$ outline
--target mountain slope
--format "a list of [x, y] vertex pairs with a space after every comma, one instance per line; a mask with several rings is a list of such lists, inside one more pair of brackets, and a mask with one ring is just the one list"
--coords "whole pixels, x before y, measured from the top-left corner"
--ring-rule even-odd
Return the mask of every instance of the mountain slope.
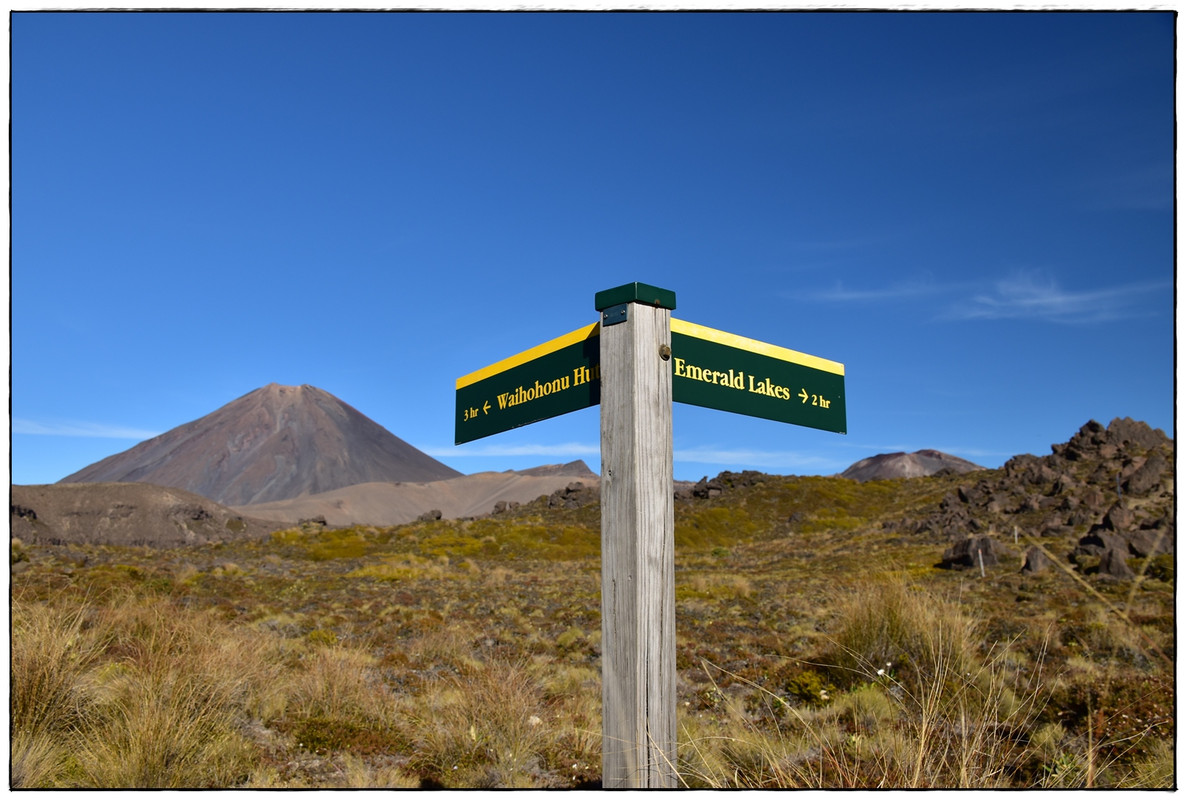
[[[436, 510], [446, 519], [480, 516], [492, 513], [497, 503], [522, 504], [567, 488], [575, 481], [570, 475], [538, 475], [510, 471], [477, 473], [442, 481], [415, 483], [377, 482], [350, 486], [323, 493], [286, 500], [233, 507], [236, 512], [253, 517], [294, 524], [300, 520], [322, 516], [331, 527], [363, 524], [387, 526], [409, 523], [425, 513]], [[597, 475], [574, 484], [596, 488], [600, 485]]]
[[289, 499], [361, 483], [381, 481], [431, 481], [449, 479], [461, 474], [413, 447], [334, 396], [316, 387], [268, 384], [207, 415], [98, 462], [62, 479], [59, 483], [140, 482], [185, 489], [225, 505], [241, 505]]
[[962, 473], [985, 469], [969, 461], [935, 450], [926, 449], [910, 453], [897, 453], [881, 454], [858, 461], [842, 472], [839, 476], [859, 481], [880, 480], [896, 478], [925, 477], [946, 470]]

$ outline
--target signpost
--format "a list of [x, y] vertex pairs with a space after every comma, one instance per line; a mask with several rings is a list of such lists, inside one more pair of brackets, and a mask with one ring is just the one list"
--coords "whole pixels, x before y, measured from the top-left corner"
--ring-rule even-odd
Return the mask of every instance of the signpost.
[[601, 320], [456, 380], [455, 442], [459, 444], [601, 403], [601, 426], [603, 785], [607, 788], [675, 788], [676, 740], [672, 401], [681, 402], [845, 434], [844, 365], [672, 318], [675, 293], [637, 282], [596, 293], [595, 304]]

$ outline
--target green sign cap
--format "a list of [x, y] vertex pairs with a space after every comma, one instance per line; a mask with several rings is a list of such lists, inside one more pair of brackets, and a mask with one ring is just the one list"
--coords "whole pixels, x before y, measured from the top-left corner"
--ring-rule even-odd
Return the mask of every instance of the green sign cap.
[[595, 298], [595, 308], [599, 311], [603, 311], [614, 306], [634, 302], [671, 310], [676, 309], [676, 297], [673, 291], [655, 287], [644, 283], [634, 282], [596, 293]]

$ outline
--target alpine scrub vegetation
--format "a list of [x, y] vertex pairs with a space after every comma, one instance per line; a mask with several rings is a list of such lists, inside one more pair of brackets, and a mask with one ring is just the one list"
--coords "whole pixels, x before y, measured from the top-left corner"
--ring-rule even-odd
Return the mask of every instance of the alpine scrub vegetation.
[[[295, 528], [258, 540], [180, 548], [12, 545], [11, 780], [13, 787], [116, 788], [576, 787], [598, 785], [601, 754], [599, 531], [596, 505], [551, 509], [544, 498], [503, 514], [474, 520], [425, 520], [399, 527]], [[1172, 557], [1134, 558], [1137, 580], [1122, 582], [1078, 571], [1062, 551], [1052, 554], [1066, 567], [1022, 574], [1021, 567], [1040, 530], [999, 537], [986, 571], [938, 568], [946, 544], [924, 528], [969, 479], [968, 475], [860, 483], [838, 479], [724, 474], [719, 496], [683, 498], [675, 505], [679, 779], [688, 787], [1080, 788], [1173, 786], [1174, 632]]]

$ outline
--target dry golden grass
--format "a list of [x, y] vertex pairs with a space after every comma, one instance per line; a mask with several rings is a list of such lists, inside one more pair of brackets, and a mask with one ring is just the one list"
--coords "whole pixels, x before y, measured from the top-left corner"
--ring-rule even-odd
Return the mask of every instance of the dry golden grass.
[[[955, 604], [897, 582], [871, 581], [840, 603], [830, 651], [837, 661], [822, 666], [851, 681], [848, 691], [820, 689], [820, 705], [806, 708], [755, 685], [767, 724], [757, 722], [734, 702], [727, 703], [728, 735], [706, 735], [696, 726], [686, 726], [685, 772], [699, 785], [714, 787], [877, 788], [1008, 787], [1021, 751], [1012, 739], [1018, 730], [1028, 730], [1041, 711], [1043, 690], [1040, 680], [1028, 682], [1022, 699], [1015, 693], [1017, 675], [1001, 652], [977, 658], [974, 642], [974, 625]], [[706, 664], [706, 671], [737, 681], [740, 677]]]
[[[267, 541], [156, 551], [141, 548], [16, 546], [12, 600], [12, 782], [14, 787], [238, 787], [242, 788], [479, 787], [553, 788], [595, 784], [600, 777], [601, 719], [599, 583], [595, 519], [586, 509], [564, 510], [555, 530], [528, 508], [521, 519], [420, 523], [403, 528], [281, 533]], [[984, 578], [934, 569], [936, 547], [898, 537], [891, 548], [879, 524], [855, 525], [882, 504], [932, 503], [951, 487], [909, 484], [901, 492], [813, 478], [794, 485], [754, 487], [744, 507], [684, 509], [676, 572], [679, 774], [688, 787], [892, 788], [1166, 787], [1173, 784], [1173, 687], [1173, 586], [1163, 579], [1119, 586], [1057, 571], [1034, 577], [1017, 575], [1019, 555]], [[804, 497], [822, 505], [790, 529], [784, 520]], [[843, 527], [830, 529], [825, 504], [850, 503]]]

